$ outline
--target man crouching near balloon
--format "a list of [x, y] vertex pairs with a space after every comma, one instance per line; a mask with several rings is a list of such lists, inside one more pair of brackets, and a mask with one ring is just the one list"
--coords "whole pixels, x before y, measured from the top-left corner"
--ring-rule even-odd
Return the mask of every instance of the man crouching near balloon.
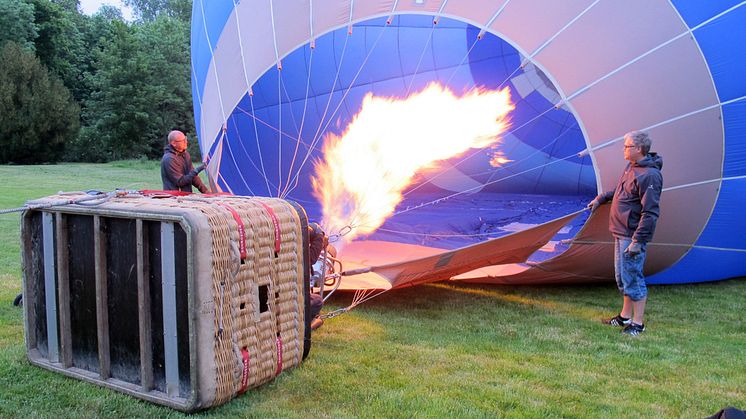
[[645, 331], [644, 314], [647, 298], [647, 289], [643, 271], [646, 254], [646, 245], [652, 239], [659, 214], [659, 204], [663, 181], [661, 171], [663, 158], [650, 150], [652, 142], [647, 132], [633, 131], [624, 135], [624, 158], [629, 161], [614, 191], [602, 193], [588, 204], [588, 208], [593, 212], [601, 205], [610, 201], [609, 229], [614, 237], [614, 262], [616, 283], [623, 296], [623, 304], [621, 312], [613, 318], [602, 320], [606, 325], [623, 327], [622, 332], [635, 337]]

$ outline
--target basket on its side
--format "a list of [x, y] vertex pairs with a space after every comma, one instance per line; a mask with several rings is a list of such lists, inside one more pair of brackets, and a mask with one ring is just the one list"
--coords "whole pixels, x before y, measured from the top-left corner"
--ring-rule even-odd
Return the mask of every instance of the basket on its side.
[[[280, 199], [227, 196], [160, 196], [126, 195], [95, 206], [66, 205], [24, 212], [21, 231], [24, 287], [25, 332], [28, 356], [33, 364], [179, 410], [192, 411], [224, 403], [245, 391], [270, 381], [286, 369], [299, 365], [310, 349], [307, 218], [301, 206]], [[84, 195], [50, 196], [31, 204], [55, 203]]]

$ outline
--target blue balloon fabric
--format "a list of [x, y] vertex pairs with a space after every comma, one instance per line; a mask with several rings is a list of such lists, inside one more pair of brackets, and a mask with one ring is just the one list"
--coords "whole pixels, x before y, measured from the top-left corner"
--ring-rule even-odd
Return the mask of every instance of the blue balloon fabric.
[[[210, 177], [217, 189], [243, 195], [279, 196], [302, 203], [313, 220], [322, 216], [310, 182], [326, 136], [341, 135], [360, 110], [366, 94], [403, 99], [436, 81], [459, 95], [472, 89], [510, 89], [515, 108], [509, 115], [510, 126], [497, 147], [507, 161], [495, 168], [490, 163], [496, 148], [474, 149], [443, 162], [443, 176], [418, 176], [393, 215], [369, 239], [452, 249], [492, 238], [578, 210], [599, 192], [613, 186], [624, 163], [619, 149], [624, 132], [647, 128], [666, 159], [660, 232], [655, 235], [646, 269], [650, 283], [680, 283], [716, 280], [746, 275], [746, 224], [741, 211], [746, 205], [746, 72], [746, 2], [678, 0], [653, 6], [643, 2], [623, 11], [655, 19], [658, 26], [632, 40], [612, 28], [620, 6], [589, 1], [563, 7], [552, 3], [544, 7], [490, 0], [476, 9], [466, 5], [383, 2], [362, 5], [337, 0], [321, 7], [297, 1], [261, 3], [195, 0], [192, 27], [192, 80], [195, 116], [202, 152], [211, 157]], [[531, 260], [570, 277], [586, 280], [610, 277], [610, 245], [604, 218], [585, 214], [558, 234], [550, 251], [538, 252]], [[652, 112], [646, 109], [635, 88], [650, 96]], [[697, 148], [713, 149], [711, 157], [696, 159]], [[532, 282], [529, 276], [506, 282]], [[682, 66], [675, 59], [690, 60], [692, 65]], [[642, 103], [639, 110], [626, 103]], [[666, 87], [677, 83], [689, 88]], [[584, 259], [596, 253], [604, 257]]]

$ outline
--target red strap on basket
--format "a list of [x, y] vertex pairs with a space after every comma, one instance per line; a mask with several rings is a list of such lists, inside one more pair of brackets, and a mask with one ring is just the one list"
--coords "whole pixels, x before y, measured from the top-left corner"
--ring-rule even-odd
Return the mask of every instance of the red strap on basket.
[[[180, 196], [196, 195], [194, 193], [190, 192], [175, 190], [140, 190], [139, 193], [145, 196], [156, 198], [181, 197]], [[201, 194], [201, 196], [206, 197], [214, 197], [229, 196], [233, 196], [233, 194], [228, 192], [220, 192], [216, 193], [209, 193]]]
[[248, 386], [249, 370], [250, 372], [249, 351], [244, 347], [241, 351], [242, 355], [243, 367], [241, 383], [241, 386], [237, 394], [243, 394], [247, 390]]
[[282, 341], [280, 335], [278, 334], [276, 339], [277, 353], [277, 370], [276, 368], [275, 376], [279, 375], [282, 371], [283, 367], [282, 360], [283, 350]]
[[246, 246], [245, 231], [244, 224], [241, 218], [237, 212], [230, 206], [226, 204], [221, 202], [217, 202], [217, 204], [227, 209], [232, 215], [238, 226], [239, 238], [239, 244], [240, 256], [241, 260], [246, 259], [247, 255]]
[[280, 227], [279, 222], [274, 212], [271, 207], [262, 202], [258, 202], [262, 205], [269, 215], [271, 217], [275, 232], [275, 248], [274, 246], [275, 256], [279, 255], [280, 250], [281, 240]]
[[139, 190], [140, 193], [145, 196], [156, 198], [163, 198], [181, 196], [187, 196], [193, 194], [190, 192], [181, 191], [175, 190]]

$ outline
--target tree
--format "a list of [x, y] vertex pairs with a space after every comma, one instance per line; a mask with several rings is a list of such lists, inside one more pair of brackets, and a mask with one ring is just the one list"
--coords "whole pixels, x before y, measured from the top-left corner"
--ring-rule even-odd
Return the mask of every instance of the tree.
[[67, 10], [74, 6], [69, 3], [58, 4], [49, 0], [27, 0], [34, 4], [34, 20], [38, 30], [38, 36], [35, 40], [36, 53], [43, 64], [54, 74], [58, 76], [72, 93], [76, 100], [80, 101], [88, 93], [83, 81], [83, 73], [90, 59], [85, 45], [83, 33], [85, 29], [85, 19], [77, 10], [77, 6], [72, 10]]
[[34, 6], [22, 0], [0, 0], [0, 49], [8, 41], [13, 41], [25, 49], [33, 51], [35, 48], [34, 41], [38, 35], [38, 29], [35, 23]]
[[94, 58], [93, 62], [94, 72], [88, 76], [87, 80], [91, 89], [90, 96], [84, 101], [83, 120], [85, 125], [78, 140], [71, 147], [68, 154], [70, 158], [91, 161], [101, 161], [146, 155], [147, 149], [141, 143], [142, 127], [148, 123], [149, 115], [144, 111], [146, 99], [143, 94], [148, 82], [148, 76], [140, 57], [135, 27], [131, 27], [120, 21], [112, 21], [110, 37], [101, 41], [101, 49], [93, 52]]
[[177, 19], [183, 22], [189, 23], [191, 19], [192, 0], [123, 0], [126, 5], [132, 7], [136, 15], [141, 21], [148, 22], [154, 21], [159, 17], [169, 17]]
[[190, 83], [189, 38], [189, 24], [170, 17], [158, 17], [152, 22], [129, 25], [123, 22], [112, 21], [110, 37], [102, 41], [100, 51], [94, 51], [94, 69], [89, 77], [92, 92], [85, 104], [83, 114], [85, 126], [80, 137], [70, 149], [69, 157], [86, 160], [103, 160], [146, 157], [157, 158], [161, 157], [166, 132], [177, 128], [190, 135], [194, 130]]
[[19, 44], [8, 40], [0, 52], [0, 163], [33, 163], [58, 161], [66, 142], [76, 137], [79, 129], [79, 108], [61, 81], [49, 73], [34, 54], [25, 50]]

